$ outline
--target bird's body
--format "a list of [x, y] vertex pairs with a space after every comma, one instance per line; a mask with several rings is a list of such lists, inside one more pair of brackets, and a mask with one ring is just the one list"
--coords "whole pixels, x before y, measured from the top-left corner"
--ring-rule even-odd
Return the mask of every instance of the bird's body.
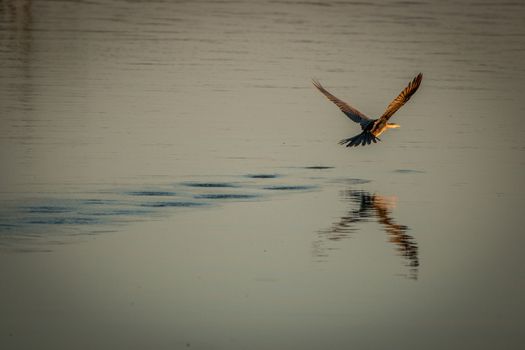
[[339, 144], [346, 145], [347, 147], [370, 144], [373, 142], [377, 143], [381, 134], [388, 129], [393, 128], [398, 128], [399, 124], [389, 123], [388, 121], [393, 114], [410, 99], [411, 96], [416, 92], [420, 85], [422, 80], [422, 75], [420, 72], [409, 84], [390, 104], [380, 118], [376, 119], [370, 119], [365, 115], [330, 93], [317, 81], [313, 81], [314, 86], [331, 101], [336, 104], [345, 115], [355, 122], [360, 124], [363, 131], [359, 134], [353, 137], [341, 140]]

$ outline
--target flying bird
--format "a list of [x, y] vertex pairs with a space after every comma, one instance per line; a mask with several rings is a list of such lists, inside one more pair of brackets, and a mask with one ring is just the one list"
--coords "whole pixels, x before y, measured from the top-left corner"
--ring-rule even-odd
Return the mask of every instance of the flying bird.
[[341, 140], [339, 144], [349, 147], [374, 143], [381, 141], [378, 137], [386, 130], [390, 128], [399, 128], [398, 124], [387, 122], [394, 113], [406, 103], [417, 90], [421, 83], [423, 75], [420, 72], [408, 85], [389, 105], [381, 117], [377, 119], [371, 119], [359, 111], [333, 95], [324, 88], [317, 80], [313, 80], [313, 85], [331, 101], [336, 104], [345, 115], [353, 121], [361, 125], [363, 131], [359, 134], [355, 136]]

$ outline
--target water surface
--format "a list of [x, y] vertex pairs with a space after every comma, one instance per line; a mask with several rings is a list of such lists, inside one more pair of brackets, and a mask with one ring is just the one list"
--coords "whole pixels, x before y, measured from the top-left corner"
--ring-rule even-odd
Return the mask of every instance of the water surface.
[[[522, 348], [524, 267], [521, 216], [524, 198], [525, 134], [523, 88], [525, 84], [525, 7], [521, 2], [458, 1], [173, 1], [5, 1], [0, 2], [0, 277], [0, 345], [7, 349], [185, 349], [364, 349]], [[349, 150], [336, 144], [359, 129], [310, 84], [315, 77], [330, 91], [371, 117], [376, 117], [418, 72], [425, 74], [420, 91], [391, 119], [402, 127], [383, 134], [381, 143]]]

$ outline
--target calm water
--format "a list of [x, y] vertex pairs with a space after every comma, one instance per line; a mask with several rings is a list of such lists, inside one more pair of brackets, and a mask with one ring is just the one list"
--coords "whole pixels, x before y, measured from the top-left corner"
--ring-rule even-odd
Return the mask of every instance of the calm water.
[[[0, 1], [0, 281], [0, 344], [3, 349], [394, 349], [522, 348], [524, 339], [525, 240], [521, 223], [525, 196], [525, 99], [525, 4], [518, 1], [281, 1], [5, 1]], [[328, 90], [375, 118], [420, 70], [425, 75], [419, 92], [391, 119], [402, 127], [385, 133], [380, 144], [348, 150], [336, 143], [355, 134], [358, 129], [311, 85], [311, 78], [318, 78]]]

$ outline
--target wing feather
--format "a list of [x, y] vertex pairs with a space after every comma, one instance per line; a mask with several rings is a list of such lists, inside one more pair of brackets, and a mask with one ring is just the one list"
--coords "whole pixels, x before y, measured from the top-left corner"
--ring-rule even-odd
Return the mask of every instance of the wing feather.
[[370, 120], [367, 116], [357, 110], [338, 98], [333, 95], [324, 88], [317, 80], [313, 80], [313, 85], [331, 101], [338, 106], [341, 111], [348, 117], [353, 121], [362, 125], [366, 125]]
[[420, 72], [408, 85], [389, 105], [383, 114], [380, 119], [382, 122], [386, 122], [394, 113], [406, 103], [417, 90], [421, 83], [423, 75]]

